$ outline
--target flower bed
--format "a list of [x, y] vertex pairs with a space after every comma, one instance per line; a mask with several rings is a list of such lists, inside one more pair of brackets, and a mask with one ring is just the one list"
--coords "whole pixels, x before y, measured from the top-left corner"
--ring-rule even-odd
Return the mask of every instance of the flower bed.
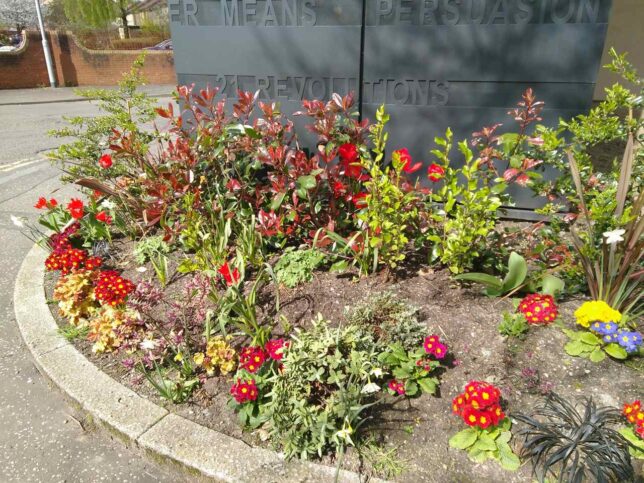
[[[43, 212], [39, 222], [54, 234], [31, 234], [48, 248], [48, 294], [63, 333], [109, 374], [184, 416], [253, 444], [276, 448], [290, 458], [316, 458], [372, 474], [417, 482], [472, 479], [526, 481], [555, 474], [570, 482], [577, 474], [624, 481], [634, 476], [641, 455], [642, 339], [642, 150], [634, 135], [642, 122], [612, 114], [620, 107], [638, 108], [639, 99], [616, 86], [606, 103], [555, 131], [538, 125], [543, 106], [529, 89], [511, 114], [519, 129], [501, 134], [500, 126], [485, 128], [459, 144], [457, 168], [451, 133], [438, 140], [426, 168], [403, 147], [387, 147], [387, 113], [379, 109], [375, 124], [357, 120], [351, 97], [334, 96], [330, 102], [304, 101], [302, 115], [319, 141], [311, 153], [298, 146], [292, 123], [277, 108], [241, 91], [229, 115], [214, 91], [179, 87], [177, 96], [187, 110], [178, 116], [173, 105], [160, 109], [135, 91], [139, 75], [136, 67], [116, 93], [105, 93], [102, 102], [108, 116], [91, 120], [71, 120], [77, 140], [53, 153], [65, 169], [65, 178], [81, 186], [87, 196], [65, 202], [43, 197], [34, 205]], [[510, 183], [532, 188], [552, 201], [541, 212], [548, 220], [534, 224], [501, 223], [502, 205], [511, 202], [507, 190]], [[589, 149], [598, 142], [627, 139], [627, 152], [621, 166], [602, 174], [593, 172]], [[544, 181], [539, 170], [550, 165], [565, 173], [555, 182]], [[150, 131], [139, 127], [156, 116], [168, 126]], [[631, 77], [630, 66], [617, 56], [614, 67]], [[562, 447], [580, 458], [558, 459]], [[579, 416], [580, 396], [590, 397]], [[584, 438], [568, 438], [585, 426]]]

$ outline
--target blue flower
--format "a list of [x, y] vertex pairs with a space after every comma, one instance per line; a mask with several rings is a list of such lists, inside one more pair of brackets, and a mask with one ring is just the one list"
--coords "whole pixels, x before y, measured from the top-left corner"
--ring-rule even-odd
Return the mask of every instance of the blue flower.
[[637, 332], [631, 332], [623, 330], [619, 330], [617, 336], [617, 341], [619, 345], [626, 349], [629, 353], [637, 351], [638, 347], [642, 345], [643, 339], [641, 334]]
[[612, 343], [616, 341], [617, 337], [615, 334], [608, 334], [603, 337], [603, 341], [606, 343]]
[[618, 330], [618, 325], [614, 322], [594, 322], [590, 327], [591, 330], [596, 332], [602, 335], [608, 335], [615, 334]]

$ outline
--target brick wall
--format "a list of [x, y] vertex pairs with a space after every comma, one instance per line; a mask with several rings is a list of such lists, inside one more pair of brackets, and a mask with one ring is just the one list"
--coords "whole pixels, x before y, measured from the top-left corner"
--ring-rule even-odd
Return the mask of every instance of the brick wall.
[[[48, 32], [58, 86], [79, 86], [88, 85], [99, 86], [115, 85], [121, 77], [123, 72], [128, 71], [141, 51], [110, 51], [89, 50], [81, 46], [72, 34], [61, 32]], [[40, 34], [34, 31], [29, 31], [23, 46], [18, 51], [8, 52], [0, 52], [0, 89], [40, 87], [49, 85]], [[149, 84], [176, 84], [176, 78], [172, 52], [160, 51], [147, 51], [144, 70], [144, 74]]]

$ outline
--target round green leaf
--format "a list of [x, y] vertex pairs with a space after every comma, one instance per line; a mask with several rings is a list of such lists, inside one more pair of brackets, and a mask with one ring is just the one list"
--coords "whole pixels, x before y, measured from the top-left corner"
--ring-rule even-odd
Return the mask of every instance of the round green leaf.
[[612, 357], [618, 359], [623, 360], [627, 358], [628, 354], [624, 348], [617, 344], [611, 343], [604, 347], [605, 352]]
[[476, 441], [478, 437], [478, 433], [474, 428], [469, 428], [459, 432], [452, 437], [449, 441], [449, 446], [459, 449], [464, 449], [468, 448], [473, 445]]

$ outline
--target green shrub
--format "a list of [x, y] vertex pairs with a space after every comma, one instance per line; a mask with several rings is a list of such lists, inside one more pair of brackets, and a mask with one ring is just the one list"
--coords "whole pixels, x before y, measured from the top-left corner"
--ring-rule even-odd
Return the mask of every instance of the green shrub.
[[418, 321], [418, 308], [412, 305], [407, 301], [398, 297], [393, 292], [383, 292], [369, 296], [347, 314], [347, 320], [349, 324], [358, 326], [366, 329], [373, 334], [379, 346], [386, 346], [395, 341], [400, 343], [406, 350], [414, 350], [418, 348], [427, 332], [426, 325]]
[[297, 331], [283, 360], [283, 371], [274, 377], [271, 400], [266, 409], [268, 416], [268, 428], [275, 441], [280, 443], [287, 457], [299, 456], [305, 458], [315, 455], [322, 455], [329, 447], [340, 451], [348, 445], [353, 445], [352, 437], [364, 420], [363, 411], [373, 400], [372, 394], [364, 389], [371, 381], [371, 371], [378, 366], [375, 344], [371, 336], [355, 325], [338, 328], [330, 328], [327, 322], [319, 316], [310, 331]]
[[133, 252], [134, 253], [136, 264], [142, 265], [157, 256], [167, 254], [170, 252], [170, 246], [164, 241], [162, 236], [152, 236], [144, 238], [137, 242]]
[[302, 250], [295, 250], [287, 251], [283, 254], [275, 265], [274, 269], [278, 282], [290, 288], [293, 288], [299, 285], [312, 280], [313, 271], [323, 262], [325, 257], [323, 253], [316, 249], [306, 249]]

